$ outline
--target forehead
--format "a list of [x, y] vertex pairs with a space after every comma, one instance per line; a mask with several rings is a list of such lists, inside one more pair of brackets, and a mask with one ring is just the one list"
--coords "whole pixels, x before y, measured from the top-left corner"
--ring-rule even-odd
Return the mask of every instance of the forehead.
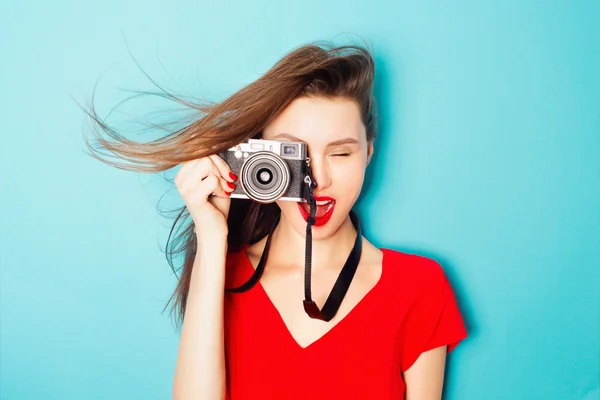
[[366, 140], [366, 131], [360, 115], [359, 106], [353, 101], [339, 98], [333, 99], [301, 97], [292, 101], [279, 116], [269, 123], [263, 132], [263, 139], [270, 139], [283, 133], [292, 135], [312, 145], [326, 144], [330, 142], [344, 138], [353, 138], [359, 141]]

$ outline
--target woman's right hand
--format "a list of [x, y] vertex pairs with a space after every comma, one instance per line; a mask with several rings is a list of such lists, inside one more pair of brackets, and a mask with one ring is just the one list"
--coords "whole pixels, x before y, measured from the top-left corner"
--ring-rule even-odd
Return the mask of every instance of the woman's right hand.
[[232, 183], [237, 179], [223, 159], [217, 155], [211, 155], [206, 157], [184, 162], [176, 176], [174, 182], [185, 203], [194, 222], [198, 238], [204, 238], [228, 236], [227, 219], [231, 201], [229, 196], [236, 186]]

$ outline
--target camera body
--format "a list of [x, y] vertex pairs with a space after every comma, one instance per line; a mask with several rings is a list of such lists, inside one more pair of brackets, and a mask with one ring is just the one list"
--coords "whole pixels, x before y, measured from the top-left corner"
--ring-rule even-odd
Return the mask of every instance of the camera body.
[[218, 154], [229, 166], [231, 170], [239, 179], [239, 183], [231, 194], [230, 198], [250, 199], [262, 203], [271, 203], [277, 200], [300, 202], [304, 200], [303, 195], [303, 187], [308, 165], [306, 144], [301, 142], [254, 139], [250, 139]]

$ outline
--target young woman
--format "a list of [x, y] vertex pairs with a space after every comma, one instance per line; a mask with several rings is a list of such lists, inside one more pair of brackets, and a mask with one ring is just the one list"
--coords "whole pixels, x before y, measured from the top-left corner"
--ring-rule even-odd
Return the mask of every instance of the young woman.
[[[182, 329], [173, 387], [174, 399], [385, 399], [432, 400], [441, 398], [446, 356], [467, 334], [451, 288], [439, 264], [427, 258], [373, 246], [361, 233], [358, 218], [351, 210], [361, 192], [365, 171], [374, 153], [375, 119], [373, 94], [374, 62], [368, 50], [358, 46], [327, 47], [322, 45], [306, 45], [287, 54], [262, 77], [220, 103], [203, 106], [170, 97], [201, 112], [196, 120], [161, 140], [138, 144], [122, 138], [92, 114], [100, 129], [95, 129], [100, 145], [137, 166], [108, 161], [91, 145], [92, 154], [117, 167], [147, 172], [164, 170], [182, 164], [174, 182], [185, 203], [175, 224], [190, 216], [179, 238], [184, 241], [178, 250], [184, 253], [183, 270], [175, 294]], [[308, 150], [316, 208], [311, 211], [309, 202], [285, 199], [263, 203], [230, 195], [242, 183], [219, 154], [250, 139], [303, 142]], [[106, 140], [100, 133], [106, 133], [115, 140]]]

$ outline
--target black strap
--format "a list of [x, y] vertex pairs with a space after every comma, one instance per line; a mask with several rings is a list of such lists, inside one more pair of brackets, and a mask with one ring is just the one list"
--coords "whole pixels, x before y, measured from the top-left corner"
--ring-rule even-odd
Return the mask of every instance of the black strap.
[[316, 203], [313, 193], [317, 183], [313, 180], [310, 164], [307, 168], [307, 172], [303, 194], [305, 199], [310, 207], [310, 212], [307, 220], [306, 235], [305, 258], [305, 299], [303, 303], [305, 311], [311, 318], [329, 321], [335, 316], [346, 294], [352, 280], [354, 276], [360, 260], [362, 251], [362, 238], [359, 221], [357, 215], [351, 211], [350, 216], [351, 220], [357, 231], [357, 235], [354, 244], [353, 248], [344, 265], [333, 288], [321, 311], [312, 299], [311, 292], [311, 273], [312, 251], [312, 227], [315, 223], [316, 208]]
[[274, 230], [278, 224], [280, 217], [279, 213], [270, 228], [262, 255], [258, 265], [256, 269], [252, 275], [249, 280], [239, 287], [235, 288], [226, 289], [226, 291], [233, 293], [238, 293], [245, 292], [251, 289], [260, 279], [263, 273], [266, 263], [271, 240], [272, 234]]
[[[309, 166], [305, 180], [304, 197], [310, 206], [310, 212], [307, 220], [305, 257], [305, 299], [303, 303], [305, 311], [311, 318], [329, 321], [335, 316], [348, 290], [357, 269], [362, 253], [362, 235], [358, 217], [352, 210], [349, 215], [357, 233], [353, 248], [345, 263], [321, 311], [311, 297], [311, 273], [312, 251], [312, 227], [315, 223], [316, 205], [313, 194], [314, 189], [316, 185]], [[279, 214], [270, 228], [265, 246], [258, 265], [253, 274], [247, 282], [236, 288], [227, 289], [225, 290], [234, 293], [244, 292], [251, 289], [260, 279], [265, 268], [272, 235], [280, 219]]]
[[[357, 231], [357, 235], [352, 250], [345, 263], [335, 283], [333, 288], [321, 311], [316, 304], [311, 298], [311, 290], [310, 275], [311, 273], [310, 258], [306, 258], [305, 273], [305, 293], [304, 308], [306, 312], [311, 318], [329, 321], [335, 316], [348, 290], [356, 271], [361, 257], [362, 249], [362, 238], [360, 226], [357, 215], [351, 211], [350, 216], [353, 224]], [[306, 253], [309, 254], [308, 248]]]

